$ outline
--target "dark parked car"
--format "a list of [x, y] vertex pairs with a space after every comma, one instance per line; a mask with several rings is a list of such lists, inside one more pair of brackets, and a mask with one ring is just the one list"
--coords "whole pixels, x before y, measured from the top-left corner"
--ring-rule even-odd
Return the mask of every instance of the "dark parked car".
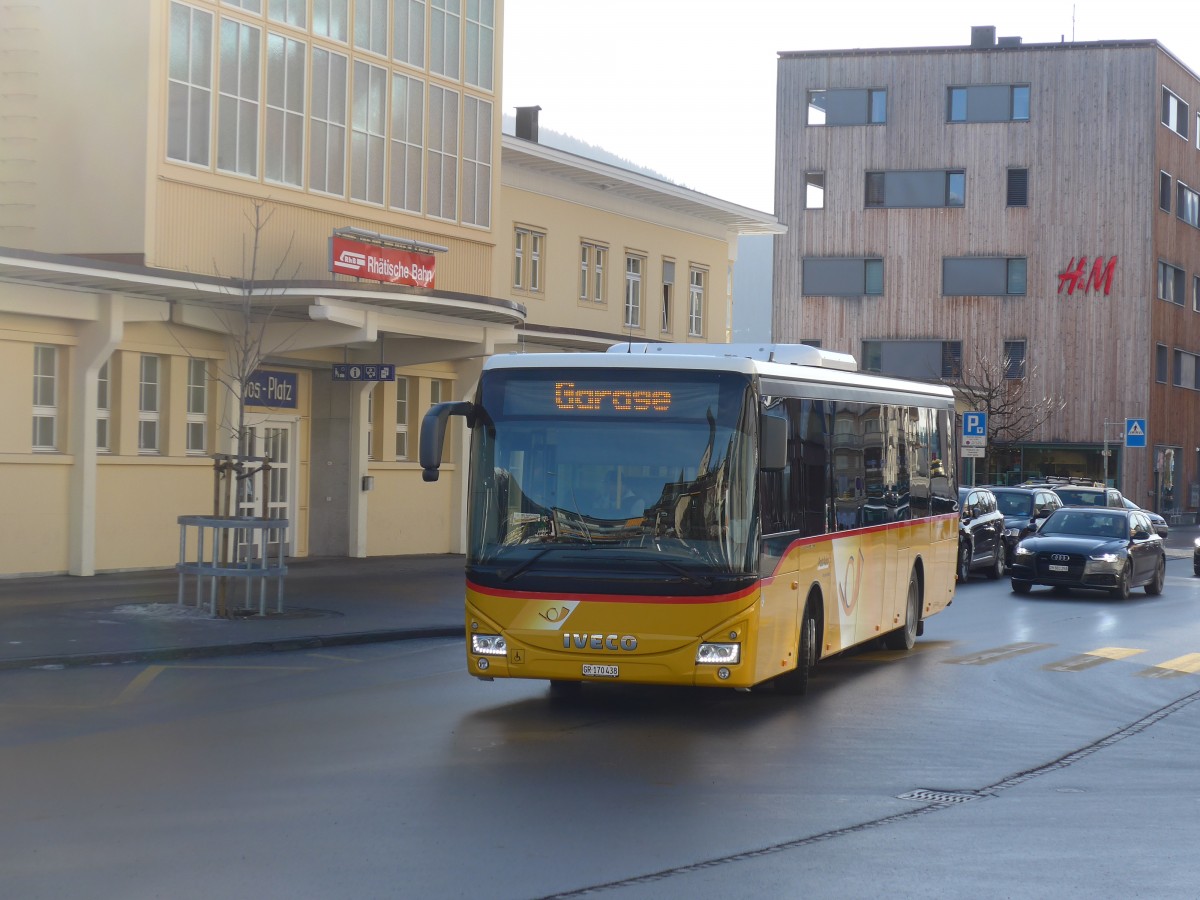
[[960, 525], [957, 573], [957, 581], [966, 582], [971, 572], [978, 569], [985, 569], [989, 578], [998, 579], [1004, 575], [1007, 567], [1004, 539], [1005, 519], [998, 507], [996, 496], [987, 487], [959, 488]]
[[1105, 507], [1124, 508], [1124, 498], [1120, 491], [1097, 484], [1093, 485], [1061, 484], [1052, 485], [1052, 489], [1057, 493], [1065, 506]]
[[1036, 530], [1038, 523], [1063, 505], [1057, 494], [1047, 486], [1043, 487], [993, 486], [989, 488], [997, 499], [998, 507], [1005, 519], [1005, 534], [1006, 564], [1012, 566], [1014, 550], [1019, 541]]
[[1027, 594], [1035, 583], [1060, 589], [1077, 588], [1106, 591], [1120, 598], [1127, 598], [1132, 588], [1144, 586], [1147, 594], [1159, 595], [1163, 588], [1166, 558], [1162, 539], [1157, 535], [1143, 512], [1123, 508], [1088, 508], [1064, 506], [1046, 519], [1035, 534], [1024, 538], [1016, 548], [1011, 575], [1013, 593]]
[[1143, 512], [1150, 521], [1155, 531], [1160, 537], [1165, 538], [1168, 536], [1169, 528], [1167, 521], [1161, 516], [1151, 511], [1139, 507], [1129, 499], [1122, 497], [1123, 503], [1127, 509], [1139, 510]]

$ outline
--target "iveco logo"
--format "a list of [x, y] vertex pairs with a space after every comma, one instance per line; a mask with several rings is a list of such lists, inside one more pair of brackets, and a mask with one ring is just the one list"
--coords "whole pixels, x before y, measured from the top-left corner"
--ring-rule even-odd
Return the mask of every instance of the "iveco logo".
[[631, 635], [619, 636], [615, 634], [603, 635], [604, 634], [570, 633], [563, 635], [563, 646], [567, 649], [575, 648], [580, 649], [603, 650], [615, 651], [619, 650], [628, 651], [637, 650], [637, 638]]
[[1065, 554], [1052, 554], [1051, 559], [1055, 561], [1067, 562], [1071, 558]]

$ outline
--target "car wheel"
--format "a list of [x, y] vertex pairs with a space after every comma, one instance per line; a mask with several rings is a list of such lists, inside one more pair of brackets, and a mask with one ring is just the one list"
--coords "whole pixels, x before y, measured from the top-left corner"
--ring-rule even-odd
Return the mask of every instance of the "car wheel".
[[1127, 561], [1117, 578], [1117, 584], [1111, 593], [1116, 597], [1120, 599], [1128, 599], [1130, 595], [1130, 566]]
[[959, 548], [958, 557], [956, 579], [959, 583], [964, 583], [968, 581], [970, 573], [970, 548], [968, 544], [962, 543]]
[[1144, 588], [1147, 595], [1156, 596], [1161, 595], [1165, 579], [1165, 556], [1160, 556], [1156, 566], [1155, 574], [1151, 582], [1147, 583]]
[[910, 575], [906, 605], [905, 623], [902, 627], [884, 635], [884, 645], [887, 649], [896, 650], [911, 650], [914, 646], [920, 620], [920, 592], [915, 572]]
[[1013, 579], [1011, 583], [1011, 588], [1013, 593], [1021, 595], [1025, 595], [1031, 593], [1032, 583], [1028, 581]]
[[1003, 577], [1006, 573], [1006, 563], [1004, 551], [1002, 547], [997, 547], [995, 551], [995, 559], [993, 565], [988, 572], [988, 577], [993, 580], [997, 580]]
[[806, 607], [800, 630], [796, 667], [792, 670], [774, 679], [775, 689], [780, 693], [788, 695], [806, 695], [811, 669], [817, 659], [817, 622], [814, 610], [814, 605], [811, 601]]

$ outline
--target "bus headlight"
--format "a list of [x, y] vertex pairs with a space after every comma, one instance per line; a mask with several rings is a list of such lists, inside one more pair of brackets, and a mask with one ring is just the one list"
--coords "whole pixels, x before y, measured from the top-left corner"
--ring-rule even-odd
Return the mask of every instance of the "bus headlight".
[[507, 648], [506, 640], [503, 635], [486, 634], [471, 634], [471, 646], [472, 652], [479, 655], [494, 656], [506, 656]]
[[696, 660], [696, 664], [731, 665], [737, 664], [740, 660], [740, 643], [701, 643], [698, 648]]

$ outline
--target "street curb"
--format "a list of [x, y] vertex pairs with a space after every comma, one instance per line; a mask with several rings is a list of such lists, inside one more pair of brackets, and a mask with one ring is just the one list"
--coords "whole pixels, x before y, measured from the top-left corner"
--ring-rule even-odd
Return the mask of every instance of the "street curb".
[[425, 638], [462, 637], [462, 626], [439, 627], [413, 628], [274, 639], [234, 644], [225, 644], [194, 647], [160, 648], [10, 659], [0, 660], [0, 670], [56, 667], [60, 668], [170, 661], [317, 649], [326, 647], [351, 646]]

